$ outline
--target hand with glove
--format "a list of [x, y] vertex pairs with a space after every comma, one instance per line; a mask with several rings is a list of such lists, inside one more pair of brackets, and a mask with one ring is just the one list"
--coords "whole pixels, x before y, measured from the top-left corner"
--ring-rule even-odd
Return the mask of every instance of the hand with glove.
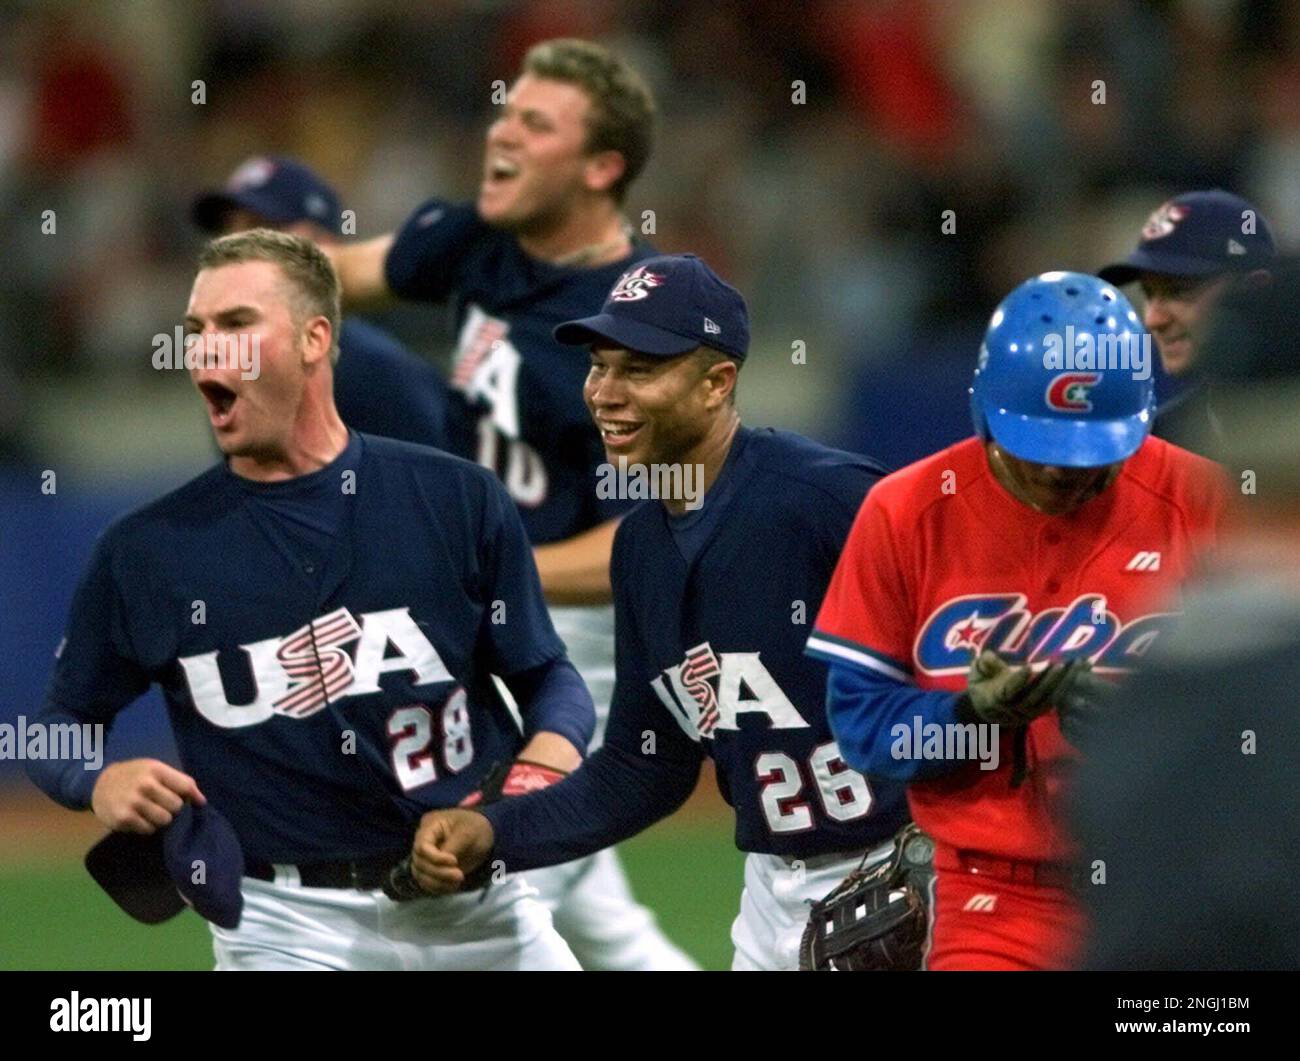
[[1041, 671], [1034, 672], [1027, 666], [1012, 666], [991, 650], [985, 650], [976, 655], [969, 669], [967, 690], [958, 698], [957, 717], [960, 722], [979, 722], [1015, 728], [1022, 727], [1051, 709], [1055, 700], [1064, 694], [1090, 665], [1084, 658], [1050, 664]]

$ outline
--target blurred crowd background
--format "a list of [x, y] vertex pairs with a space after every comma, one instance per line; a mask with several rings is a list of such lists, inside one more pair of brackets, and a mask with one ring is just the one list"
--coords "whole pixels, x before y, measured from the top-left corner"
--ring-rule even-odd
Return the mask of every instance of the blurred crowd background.
[[[409, 3], [404, 0], [98, 0], [94, 2], [7, 3], [0, 16], [0, 445], [9, 458], [106, 477], [185, 474], [207, 458], [204, 420], [181, 375], [152, 371], [150, 337], [174, 327], [184, 306], [198, 240], [186, 210], [195, 189], [219, 183], [247, 155], [269, 151], [301, 156], [337, 185], [362, 237], [391, 229], [427, 194], [474, 195], [494, 80], [510, 81], [528, 45], [552, 35], [601, 38], [629, 56], [653, 84], [663, 110], [658, 148], [626, 205], [636, 226], [653, 210], [658, 247], [700, 252], [749, 297], [758, 340], [744, 392], [750, 419], [801, 428], [901, 463], [946, 440], [899, 412], [957, 406], [989, 310], [1019, 280], [1047, 268], [1093, 269], [1131, 245], [1146, 214], [1174, 191], [1220, 185], [1255, 199], [1285, 247], [1300, 227], [1300, 5], [1282, 0], [711, 0], [488, 0]], [[413, 347], [438, 362], [450, 348], [445, 320], [424, 310], [392, 321]], [[791, 343], [804, 341], [808, 363], [792, 373]], [[941, 232], [943, 211], [955, 211], [955, 233]], [[45, 211], [54, 210], [56, 233], [41, 231]]]

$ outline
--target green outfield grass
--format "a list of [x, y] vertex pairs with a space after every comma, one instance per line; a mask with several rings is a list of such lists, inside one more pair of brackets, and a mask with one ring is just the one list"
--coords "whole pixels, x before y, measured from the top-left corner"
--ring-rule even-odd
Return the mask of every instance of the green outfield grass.
[[[77, 860], [27, 867], [0, 864], [0, 969], [57, 970], [211, 969], [211, 941], [204, 923], [190, 910], [162, 926], [147, 927], [130, 920], [98, 889]], [[637, 896], [653, 908], [668, 935], [708, 969], [728, 969], [731, 957], [729, 929], [739, 903], [743, 857], [734, 847], [730, 823], [725, 818], [670, 822], [623, 845], [619, 848]]]

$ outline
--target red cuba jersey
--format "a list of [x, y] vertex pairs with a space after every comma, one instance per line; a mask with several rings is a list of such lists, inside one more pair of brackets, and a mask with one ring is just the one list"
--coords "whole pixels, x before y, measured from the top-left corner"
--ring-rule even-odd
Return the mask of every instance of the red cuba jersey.
[[[870, 491], [855, 520], [818, 617], [814, 638], [834, 642], [836, 655], [922, 689], [962, 692], [974, 653], [989, 648], [1016, 665], [1088, 656], [1099, 675], [1116, 675], [1132, 668], [1176, 618], [1179, 591], [1201, 550], [1213, 542], [1226, 495], [1221, 470], [1209, 461], [1151, 436], [1128, 461], [1109, 488], [1067, 515], [1046, 516], [1014, 498], [992, 474], [982, 440], [972, 437], [886, 477]], [[1007, 859], [1064, 861], [1072, 854], [1063, 826], [1069, 761], [1077, 752], [1063, 739], [1055, 710], [1031, 722], [1026, 740], [1029, 773], [1021, 787], [1011, 788], [1012, 733], [1003, 729], [997, 770], [983, 770], [972, 760], [939, 777], [909, 784], [909, 801], [915, 821], [941, 844]]]

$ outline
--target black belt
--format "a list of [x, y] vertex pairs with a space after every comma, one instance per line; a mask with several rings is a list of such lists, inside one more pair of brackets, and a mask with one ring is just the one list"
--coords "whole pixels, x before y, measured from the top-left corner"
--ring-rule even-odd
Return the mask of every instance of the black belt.
[[[390, 869], [410, 852], [397, 852], [389, 855], [367, 857], [350, 861], [326, 861], [295, 865], [301, 886], [315, 888], [353, 889], [367, 891], [379, 889], [387, 879]], [[277, 877], [275, 867], [269, 863], [250, 860], [245, 863], [245, 876], [273, 883]]]

